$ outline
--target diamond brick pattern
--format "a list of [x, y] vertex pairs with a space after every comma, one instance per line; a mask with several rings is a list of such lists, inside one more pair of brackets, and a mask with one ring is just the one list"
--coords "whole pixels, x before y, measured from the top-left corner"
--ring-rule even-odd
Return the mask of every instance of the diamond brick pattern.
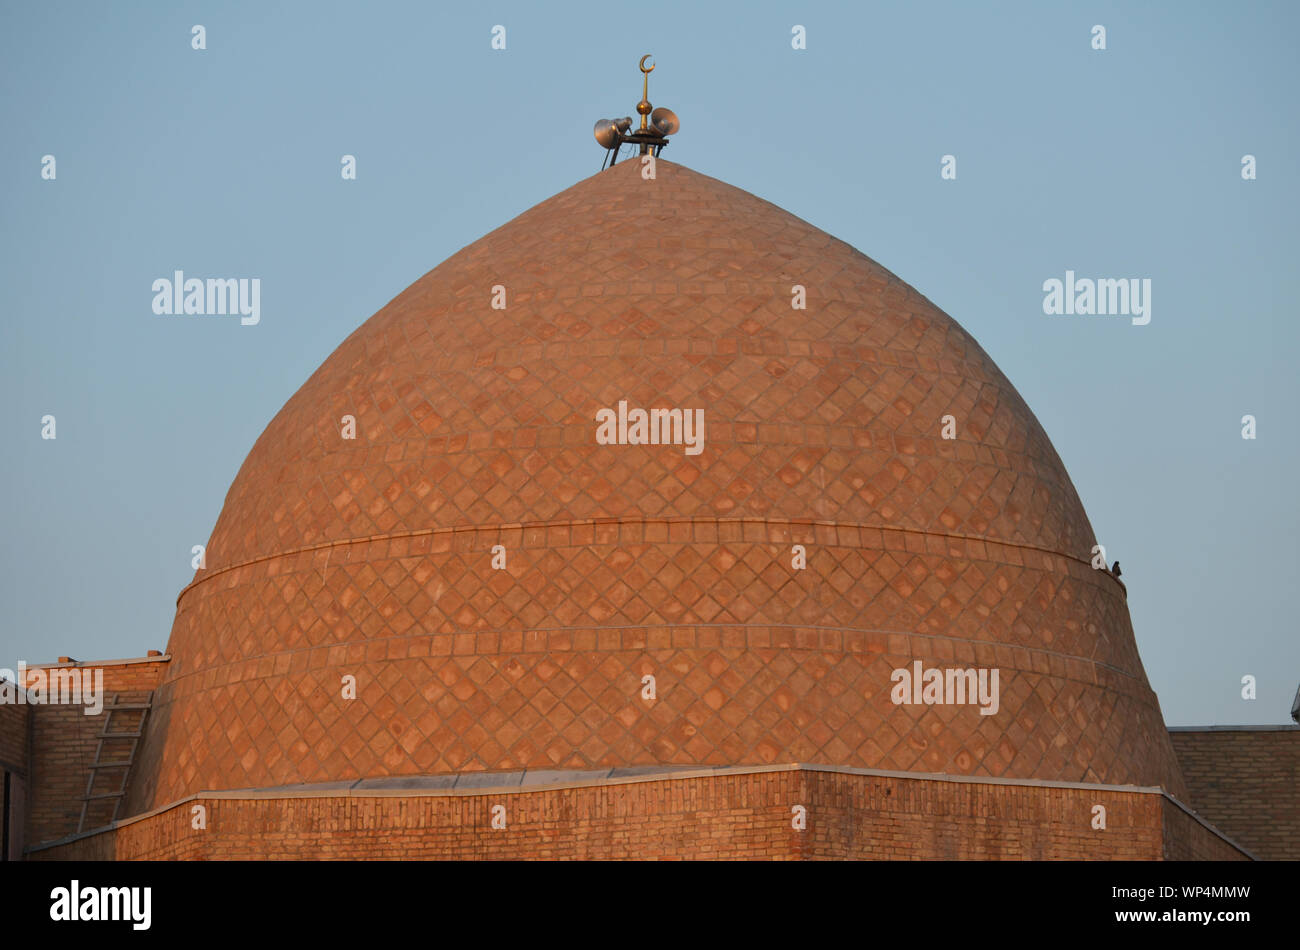
[[[427, 273], [350, 336], [273, 419], [241, 467], [207, 547], [207, 566], [181, 595], [169, 650], [173, 657], [134, 776], [129, 805], [142, 811], [198, 791], [437, 772], [662, 764], [808, 762], [934, 772], [1164, 786], [1178, 795], [1182, 780], [1136, 649], [1121, 586], [1087, 564], [1095, 537], [1066, 471], [1030, 410], [973, 338], [915, 291], [857, 251], [754, 196], [660, 159], [656, 181], [642, 181], [637, 163], [620, 164], [538, 205]], [[1002, 709], [991, 717], [972, 706], [893, 706], [889, 672], [920, 658], [928, 666], [999, 667]], [[623, 399], [631, 405], [705, 409], [706, 448], [597, 445], [594, 413]], [[791, 310], [791, 285], [807, 287], [808, 310]], [[658, 699], [640, 699], [642, 675], [657, 677]], [[791, 568], [791, 545], [807, 546], [807, 570]], [[958, 439], [940, 439], [941, 416], [957, 418]], [[340, 438], [342, 415], [357, 417], [357, 440]], [[340, 698], [342, 676], [357, 677], [357, 700]], [[494, 284], [506, 286], [507, 309], [489, 307]], [[507, 547], [507, 569], [490, 568], [494, 544]]]

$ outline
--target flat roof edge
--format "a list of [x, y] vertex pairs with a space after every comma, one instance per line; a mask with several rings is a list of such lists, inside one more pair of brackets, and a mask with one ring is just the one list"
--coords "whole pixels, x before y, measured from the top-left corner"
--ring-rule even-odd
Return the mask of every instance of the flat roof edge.
[[25, 663], [25, 668], [29, 670], [36, 669], [67, 668], [91, 668], [124, 665], [166, 662], [170, 662], [171, 654], [162, 654], [155, 656], [146, 656], [142, 657], [87, 661], [75, 660], [69, 662]]
[[1286, 724], [1268, 724], [1264, 725], [1221, 725], [1199, 726], [1166, 726], [1168, 732], [1239, 732], [1300, 731], [1300, 725]]

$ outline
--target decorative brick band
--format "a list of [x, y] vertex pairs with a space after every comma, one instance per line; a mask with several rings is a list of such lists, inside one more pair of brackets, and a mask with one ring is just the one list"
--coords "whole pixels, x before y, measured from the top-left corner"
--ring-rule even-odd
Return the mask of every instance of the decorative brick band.
[[[766, 623], [750, 625], [731, 623], [680, 623], [492, 629], [440, 635], [424, 631], [323, 646], [308, 645], [195, 669], [170, 676], [165, 682], [169, 698], [177, 683], [196, 677], [206, 677], [205, 686], [292, 673], [302, 674], [347, 663], [375, 663], [417, 656], [464, 656], [559, 653], [624, 653], [689, 648], [745, 648], [913, 656], [917, 651], [907, 643], [915, 639], [987, 648], [977, 659], [1001, 663], [1010, 670], [1049, 674], [1060, 680], [1115, 689], [1117, 685], [1085, 674], [1082, 665], [1122, 676], [1143, 695], [1152, 699], [1155, 693], [1135, 674], [1097, 659], [1076, 656], [1044, 648], [969, 640], [960, 636], [899, 631]], [[442, 636], [443, 641], [422, 652], [412, 652], [407, 645]], [[1042, 657], [1043, 664], [1011, 659], [1017, 656]], [[222, 676], [214, 671], [228, 668], [251, 671]], [[311, 654], [311, 660], [300, 663], [290, 659], [300, 654]]]
[[[340, 547], [390, 544], [423, 537], [448, 538], [473, 534], [506, 546], [532, 547], [623, 542], [716, 543], [730, 541], [817, 544], [926, 553], [991, 560], [990, 550], [1034, 552], [1045, 556], [1042, 569], [1055, 570], [1050, 557], [1072, 561], [1092, 569], [1089, 559], [1043, 547], [956, 533], [922, 531], [890, 525], [794, 519], [698, 517], [671, 518], [605, 518], [489, 525], [460, 525], [325, 541], [264, 555], [209, 570], [181, 590], [176, 597], [177, 607], [189, 591], [219, 576], [252, 565]], [[902, 535], [905, 543], [896, 547], [883, 541], [871, 546], [860, 541], [874, 532]], [[1107, 571], [1092, 571], [1110, 579], [1126, 602], [1126, 591], [1121, 582]], [[371, 559], [406, 556], [389, 552], [366, 552]], [[1026, 565], [1025, 559], [1004, 556], [1003, 563]], [[956, 541], [966, 546], [955, 551]]]

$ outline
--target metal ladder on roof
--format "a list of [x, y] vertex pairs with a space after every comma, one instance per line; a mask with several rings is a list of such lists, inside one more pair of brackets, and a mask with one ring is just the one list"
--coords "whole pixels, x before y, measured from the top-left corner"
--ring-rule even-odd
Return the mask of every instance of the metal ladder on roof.
[[[87, 821], [93, 807], [102, 812], [99, 803], [113, 802], [112, 811], [94, 828], [116, 821], [126, 790], [127, 782], [152, 704], [153, 692], [149, 691], [142, 702], [121, 702], [122, 693], [114, 694], [110, 703], [104, 707], [108, 714], [99, 733], [95, 759], [90, 767], [77, 832], [86, 830]], [[112, 786], [114, 770], [121, 770], [115, 789], [107, 792], [102, 790], [106, 783]]]

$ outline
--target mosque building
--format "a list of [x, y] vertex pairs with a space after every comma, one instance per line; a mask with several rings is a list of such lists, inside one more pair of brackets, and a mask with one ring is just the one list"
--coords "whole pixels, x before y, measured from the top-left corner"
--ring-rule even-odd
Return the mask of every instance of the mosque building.
[[[1168, 729], [1138, 653], [1122, 580], [1094, 556], [1097, 540], [1069, 475], [1032, 410], [977, 342], [924, 296], [860, 252], [767, 201], [660, 157], [677, 117], [648, 111], [596, 127], [601, 145], [633, 154], [535, 206], [424, 274], [345, 339], [270, 422], [239, 469], [192, 582], [181, 591], [166, 652], [107, 662], [63, 660], [23, 672], [31, 701], [0, 704], [6, 854], [31, 860], [199, 858], [711, 858], [1240, 859], [1300, 857], [1300, 727]], [[103, 670], [103, 712], [47, 701], [57, 675]]]

